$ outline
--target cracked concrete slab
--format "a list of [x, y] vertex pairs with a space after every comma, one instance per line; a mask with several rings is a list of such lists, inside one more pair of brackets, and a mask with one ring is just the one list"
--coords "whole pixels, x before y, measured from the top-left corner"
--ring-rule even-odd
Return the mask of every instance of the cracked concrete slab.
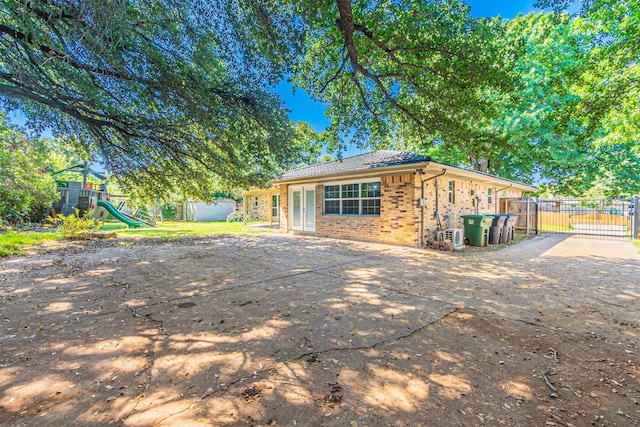
[[[608, 258], [592, 244], [586, 253], [577, 246], [575, 258], [564, 256], [572, 246], [571, 239], [536, 239], [496, 252], [452, 254], [383, 245], [280, 235], [196, 239], [135, 245], [104, 241], [93, 245], [72, 244], [48, 252], [0, 261], [0, 409], [0, 425], [265, 425], [355, 426], [360, 425], [541, 425], [561, 422], [572, 426], [591, 419], [623, 421], [640, 418], [632, 399], [638, 386], [638, 260], [624, 247], [625, 257]], [[552, 398], [540, 374], [551, 354], [557, 356], [548, 377], [557, 385], [558, 396]]]

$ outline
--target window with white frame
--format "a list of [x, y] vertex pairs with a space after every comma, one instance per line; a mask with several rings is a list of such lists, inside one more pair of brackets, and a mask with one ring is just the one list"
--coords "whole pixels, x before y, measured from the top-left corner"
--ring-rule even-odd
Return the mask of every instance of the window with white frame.
[[349, 215], [376, 216], [380, 216], [380, 181], [362, 182], [324, 185], [324, 215]]
[[279, 216], [280, 196], [281, 195], [275, 194], [277, 195], [272, 195], [272, 217], [277, 217]]
[[455, 181], [451, 180], [452, 181], [448, 181], [448, 201], [450, 204], [454, 204], [455, 202]]
[[490, 205], [493, 203], [493, 190], [490, 186], [487, 190], [487, 204]]

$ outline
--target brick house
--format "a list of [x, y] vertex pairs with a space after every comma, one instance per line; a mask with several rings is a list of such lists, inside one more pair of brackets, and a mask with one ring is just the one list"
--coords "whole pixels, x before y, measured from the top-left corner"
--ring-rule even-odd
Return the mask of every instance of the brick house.
[[[274, 182], [279, 192], [279, 228], [285, 232], [306, 233], [318, 236], [371, 241], [412, 246], [423, 246], [427, 241], [435, 239], [437, 231], [447, 228], [462, 228], [461, 215], [473, 213], [499, 213], [499, 199], [505, 197], [521, 197], [523, 192], [534, 191], [534, 187], [499, 177], [436, 162], [425, 156], [408, 152], [384, 150], [354, 156], [288, 171]], [[275, 211], [276, 205], [269, 206]]]

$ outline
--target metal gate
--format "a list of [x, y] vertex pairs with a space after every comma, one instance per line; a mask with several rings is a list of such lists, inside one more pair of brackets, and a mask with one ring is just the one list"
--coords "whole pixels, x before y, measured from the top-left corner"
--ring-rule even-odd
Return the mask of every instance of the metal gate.
[[505, 213], [518, 215], [517, 230], [531, 234], [565, 234], [614, 238], [638, 238], [638, 218], [635, 214], [638, 210], [638, 196], [631, 199], [622, 200], [610, 199], [506, 199], [504, 205]]

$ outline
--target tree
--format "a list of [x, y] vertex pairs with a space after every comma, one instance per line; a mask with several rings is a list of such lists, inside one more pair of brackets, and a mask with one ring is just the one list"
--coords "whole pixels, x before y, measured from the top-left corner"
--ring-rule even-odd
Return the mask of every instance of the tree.
[[[489, 88], [500, 91], [507, 90], [510, 82], [501, 65], [510, 52], [501, 49], [492, 41], [501, 30], [500, 22], [472, 18], [467, 4], [457, 1], [402, 1], [386, 2], [336, 0], [332, 2], [323, 2], [324, 8], [319, 10], [308, 7], [305, 14], [309, 26], [305, 55], [296, 65], [295, 83], [306, 90], [314, 99], [328, 104], [328, 115], [332, 122], [329, 132], [342, 137], [349, 136], [362, 146], [380, 146], [401, 138], [424, 139], [438, 137], [452, 144], [482, 137], [482, 130], [475, 125], [495, 113], [482, 94]], [[340, 148], [339, 139], [334, 137], [334, 148]]]
[[[571, 31], [575, 36], [589, 39], [589, 44], [584, 53], [584, 61], [580, 67], [569, 72], [559, 73], [558, 78], [571, 82], [571, 88], [574, 98], [556, 111], [552, 118], [560, 132], [579, 126], [583, 130], [581, 144], [585, 148], [583, 155], [585, 162], [577, 167], [575, 183], [584, 191], [590, 186], [597, 185], [608, 188], [607, 193], [614, 196], [640, 193], [640, 182], [637, 178], [637, 169], [640, 162], [640, 115], [640, 98], [638, 90], [640, 86], [640, 46], [637, 42], [640, 38], [640, 0], [625, 0], [614, 2], [597, 0], [582, 3], [582, 8], [572, 22]], [[557, 13], [561, 12], [574, 2], [567, 0], [547, 0], [536, 3], [540, 7], [553, 7]], [[560, 187], [566, 189], [568, 180]]]
[[[231, 0], [216, 2], [180, 0], [106, 2], [102, 0], [5, 0], [0, 9], [0, 97], [6, 108], [22, 108], [35, 126], [50, 128], [56, 135], [75, 135], [78, 148], [103, 161], [125, 187], [134, 185], [149, 194], [162, 194], [175, 189], [192, 194], [206, 194], [213, 179], [219, 179], [230, 185], [264, 183], [273, 174], [297, 159], [298, 149], [292, 142], [294, 130], [279, 99], [267, 91], [268, 86], [279, 80], [287, 70], [297, 37], [296, 23], [287, 9], [274, 4], [259, 4], [249, 7]], [[269, 38], [281, 31], [289, 37], [286, 43], [271, 43]]]
[[14, 126], [9, 125], [6, 116], [0, 114], [0, 218], [17, 220], [21, 219], [39, 221], [47, 208], [57, 195], [52, 177], [49, 173], [48, 154], [46, 142], [42, 140], [28, 140], [25, 135]]

